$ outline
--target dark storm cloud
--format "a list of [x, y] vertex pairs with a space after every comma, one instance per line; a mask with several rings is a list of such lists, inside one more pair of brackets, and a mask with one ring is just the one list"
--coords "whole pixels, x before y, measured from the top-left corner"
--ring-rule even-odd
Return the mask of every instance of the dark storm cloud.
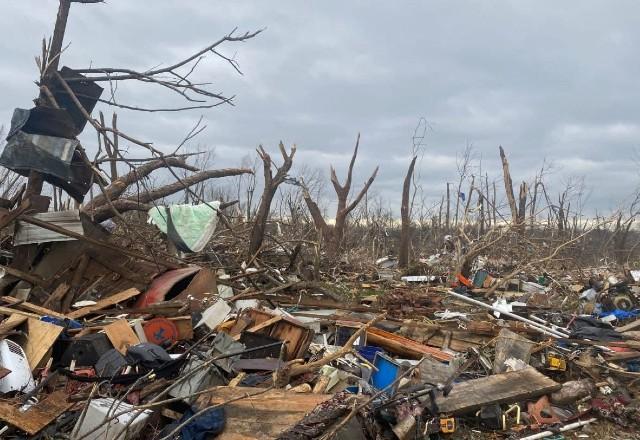
[[[216, 150], [216, 166], [235, 166], [260, 143], [273, 150], [280, 139], [299, 148], [298, 164], [322, 168], [325, 174], [331, 162], [343, 173], [358, 131], [363, 134], [356, 181], [363, 182], [376, 165], [382, 166], [374, 189], [396, 207], [403, 175], [410, 158], [411, 134], [421, 115], [429, 121], [425, 156], [419, 167], [424, 188], [432, 200], [439, 199], [447, 181], [456, 181], [456, 156], [470, 143], [484, 170], [499, 178], [497, 147], [503, 144], [510, 158], [514, 180], [531, 179], [546, 157], [555, 167], [548, 186], [557, 190], [573, 175], [584, 176], [590, 191], [589, 207], [601, 210], [613, 208], [636, 187], [637, 177], [634, 153], [639, 144], [640, 59], [636, 55], [640, 37], [636, 22], [640, 7], [637, 2], [553, 1], [305, 2], [272, 2], [152, 1], [111, 0], [105, 5], [72, 5], [66, 42], [72, 43], [62, 58], [67, 66], [123, 66], [143, 69], [170, 63], [206, 45], [237, 26], [241, 32], [266, 27], [267, 31], [247, 43], [223, 48], [224, 53], [236, 56], [245, 75], [239, 77], [229, 66], [213, 58], [202, 64], [197, 78], [214, 82], [214, 89], [237, 95], [236, 106], [176, 114], [140, 114], [119, 110], [122, 129], [168, 150], [179, 142], [202, 114], [209, 129], [193, 142]], [[0, 44], [3, 59], [0, 70], [3, 98], [0, 119], [8, 124], [13, 107], [28, 106], [35, 93], [36, 68], [32, 58], [39, 50], [41, 37], [50, 34], [58, 2], [51, 0], [2, 1], [0, 23], [6, 37]], [[122, 102], [145, 106], [179, 104], [178, 100], [155, 89], [134, 84], [121, 86], [117, 95]]]

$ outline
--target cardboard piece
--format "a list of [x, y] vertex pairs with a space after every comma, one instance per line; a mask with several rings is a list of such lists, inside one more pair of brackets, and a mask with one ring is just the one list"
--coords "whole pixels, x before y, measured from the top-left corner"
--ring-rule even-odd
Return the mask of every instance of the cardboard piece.
[[132, 329], [127, 320], [123, 319], [120, 319], [104, 327], [104, 331], [115, 349], [124, 355], [129, 347], [134, 345], [138, 345], [140, 341], [138, 337]]
[[23, 347], [32, 371], [38, 367], [52, 347], [60, 334], [64, 329], [62, 327], [32, 318], [28, 318], [27, 323], [27, 330], [28, 336], [26, 342]]

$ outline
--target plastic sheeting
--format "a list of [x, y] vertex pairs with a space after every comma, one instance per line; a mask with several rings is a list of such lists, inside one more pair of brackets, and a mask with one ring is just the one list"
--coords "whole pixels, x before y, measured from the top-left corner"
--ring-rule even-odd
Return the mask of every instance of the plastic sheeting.
[[199, 252], [206, 246], [214, 232], [218, 222], [217, 211], [221, 202], [215, 201], [204, 204], [194, 205], [186, 205], [157, 206], [148, 211], [149, 218], [149, 222], [156, 225], [176, 246], [180, 251], [187, 252]]
[[77, 149], [79, 144], [78, 140], [60, 136], [52, 136], [51, 133], [69, 135], [68, 124], [62, 124], [66, 119], [55, 109], [45, 111], [35, 110], [15, 109], [7, 143], [0, 157], [0, 165], [4, 166], [23, 176], [28, 176], [31, 170], [43, 173], [45, 181], [62, 188], [80, 203], [89, 189], [91, 181], [91, 170], [82, 160], [80, 153]]

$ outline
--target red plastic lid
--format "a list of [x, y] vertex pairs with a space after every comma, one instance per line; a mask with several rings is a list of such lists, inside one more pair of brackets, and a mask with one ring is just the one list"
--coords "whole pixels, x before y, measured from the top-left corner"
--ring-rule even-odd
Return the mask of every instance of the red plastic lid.
[[178, 340], [178, 331], [176, 325], [171, 321], [166, 318], [158, 317], [160, 318], [155, 318], [147, 322], [143, 325], [144, 332], [149, 343], [160, 345], [166, 342], [173, 343]]

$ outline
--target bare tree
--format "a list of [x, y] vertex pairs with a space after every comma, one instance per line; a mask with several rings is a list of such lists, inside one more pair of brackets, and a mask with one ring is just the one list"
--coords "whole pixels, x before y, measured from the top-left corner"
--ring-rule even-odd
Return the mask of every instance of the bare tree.
[[283, 159], [283, 164], [278, 168], [274, 177], [273, 170], [274, 165], [269, 154], [260, 145], [257, 151], [263, 163], [264, 185], [263, 192], [251, 232], [249, 246], [249, 254], [253, 255], [259, 252], [264, 238], [266, 225], [271, 209], [271, 204], [278, 188], [288, 178], [288, 173], [291, 168], [296, 149], [295, 144], [288, 155], [282, 142], [280, 142], [279, 149]]
[[312, 198], [307, 186], [303, 186], [303, 196], [312, 217], [317, 230], [322, 232], [323, 239], [327, 246], [328, 250], [331, 255], [336, 255], [339, 251], [342, 244], [348, 216], [353, 211], [363, 198], [376, 177], [379, 167], [376, 168], [356, 197], [349, 204], [348, 200], [351, 189], [353, 169], [358, 152], [360, 137], [359, 133], [349, 166], [346, 180], [343, 186], [340, 184], [334, 168], [331, 165], [331, 181], [337, 195], [338, 201], [335, 220], [335, 224], [332, 226], [327, 223], [322, 214], [316, 202]]

